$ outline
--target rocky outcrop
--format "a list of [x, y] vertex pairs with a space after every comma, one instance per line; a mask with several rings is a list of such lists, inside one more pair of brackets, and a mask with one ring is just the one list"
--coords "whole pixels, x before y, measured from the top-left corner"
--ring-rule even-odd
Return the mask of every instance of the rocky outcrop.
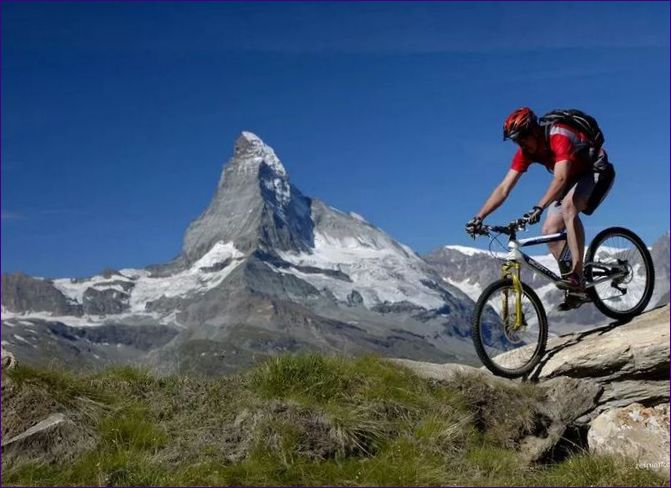
[[[588, 431], [591, 436], [590, 447], [599, 452], [613, 452], [641, 458], [641, 463], [659, 463], [664, 454], [667, 464], [663, 465], [668, 472], [669, 419], [668, 414], [669, 392], [669, 305], [644, 314], [627, 324], [613, 324], [588, 331], [554, 338], [549, 341], [547, 351], [541, 363], [526, 379], [511, 380], [494, 376], [487, 369], [455, 364], [435, 364], [398, 359], [392, 361], [410, 368], [420, 376], [448, 383], [456, 381], [460, 375], [474, 375], [482, 382], [493, 385], [501, 384], [510, 385], [526, 382], [535, 383], [545, 393], [537, 406], [541, 429], [521, 442], [520, 450], [529, 461], [552, 456], [566, 448], [566, 442], [587, 450]], [[501, 364], [519, 354], [518, 350], [497, 357], [496, 361]], [[610, 443], [611, 437], [619, 437], [622, 443]], [[611, 444], [610, 451], [605, 450], [605, 444]], [[644, 446], [654, 447], [650, 452]]]
[[[523, 459], [530, 463], [548, 457], [560, 442], [572, 428], [577, 418], [594, 409], [601, 391], [599, 387], [585, 380], [563, 377], [549, 380], [540, 385], [543, 396], [535, 405], [536, 417], [536, 427], [535, 432], [523, 438], [518, 448]], [[479, 382], [496, 387], [514, 388], [518, 382], [494, 376], [488, 370], [457, 364], [436, 364], [400, 359], [391, 359], [395, 363], [409, 368], [422, 377], [453, 385], [461, 383], [459, 377], [464, 375], [477, 377]]]
[[112, 289], [100, 290], [93, 288], [89, 288], [84, 292], [83, 299], [83, 308], [85, 314], [98, 315], [117, 314], [129, 310], [129, 294]]
[[10, 312], [23, 312], [27, 311], [40, 312], [48, 312], [60, 316], [82, 316], [82, 306], [71, 301], [49, 281], [31, 277], [22, 273], [2, 274], [2, 306]]
[[640, 404], [636, 403], [624, 407], [611, 409], [601, 414], [592, 421], [588, 436], [588, 442], [590, 451], [597, 454], [605, 454], [630, 457], [636, 460], [639, 467], [653, 469], [668, 475], [669, 469], [670, 446], [669, 441], [669, 403], [661, 404], [653, 408], [647, 408]]
[[583, 421], [587, 422], [605, 410], [637, 402], [647, 406], [669, 401], [669, 306], [646, 313], [627, 324], [613, 324], [588, 331], [549, 339], [544, 358], [537, 369], [530, 375], [531, 379], [541, 381], [560, 376], [586, 379], [603, 389], [596, 408]]
[[166, 346], [180, 331], [173, 327], [142, 324], [131, 325], [117, 324], [77, 327], [64, 324], [60, 322], [37, 319], [4, 320], [2, 328], [3, 346], [3, 365], [7, 361], [11, 361], [6, 354], [7, 349], [11, 351], [11, 358], [15, 357], [21, 365], [64, 368], [77, 371], [96, 371], [114, 365], [128, 364], [139, 365], [146, 360], [148, 352]]

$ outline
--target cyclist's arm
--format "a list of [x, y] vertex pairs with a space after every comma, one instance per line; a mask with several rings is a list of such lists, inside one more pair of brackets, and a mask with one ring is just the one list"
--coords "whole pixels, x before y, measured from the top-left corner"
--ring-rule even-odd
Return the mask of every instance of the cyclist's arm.
[[475, 215], [483, 220], [501, 205], [506, 199], [511, 191], [523, 173], [513, 169], [510, 169], [500, 184], [496, 187], [487, 200], [480, 211]]
[[553, 179], [544, 195], [537, 205], [544, 209], [552, 203], [560, 198], [568, 181], [568, 176], [573, 163], [569, 160], [563, 160], [555, 163], [554, 170], [554, 175]]

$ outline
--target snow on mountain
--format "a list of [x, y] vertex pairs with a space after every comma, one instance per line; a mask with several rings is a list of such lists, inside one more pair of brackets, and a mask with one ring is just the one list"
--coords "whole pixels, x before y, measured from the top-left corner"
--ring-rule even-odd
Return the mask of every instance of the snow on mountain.
[[309, 253], [295, 253], [285, 252], [279, 254], [285, 261], [302, 267], [307, 266], [336, 271], [350, 278], [345, 280], [335, 280], [328, 275], [312, 273], [302, 273], [293, 268], [286, 271], [300, 277], [320, 289], [326, 287], [341, 301], [347, 302], [349, 296], [355, 291], [361, 295], [365, 306], [370, 307], [381, 303], [406, 301], [427, 309], [439, 309], [445, 302], [440, 293], [423, 285], [422, 280], [430, 279], [427, 275], [425, 263], [418, 257], [408, 253], [402, 248], [390, 246], [380, 246], [375, 243], [351, 237], [339, 238], [315, 232], [314, 247]]
[[[147, 313], [146, 308], [147, 304], [164, 297], [188, 297], [203, 293], [219, 284], [241, 263], [244, 256], [232, 243], [217, 242], [208, 252], [184, 271], [165, 277], [155, 277], [145, 270], [126, 269], [108, 277], [98, 275], [88, 279], [76, 280], [66, 278], [53, 280], [53, 285], [74, 303], [83, 305], [85, 292], [89, 289], [104, 291], [115, 291], [129, 304], [128, 311], [133, 314], [140, 315]], [[154, 318], [156, 314], [148, 314]]]
[[442, 248], [446, 250], [456, 251], [467, 256], [481, 255], [486, 254], [490, 255], [490, 251], [477, 248], [470, 247], [458, 245], [447, 245]]
[[224, 169], [214, 196], [206, 210], [188, 226], [184, 239], [182, 261], [188, 263], [199, 259], [218, 241], [233, 242], [238, 250], [247, 253], [260, 247], [284, 250], [294, 249], [307, 250], [312, 246], [312, 223], [310, 217], [310, 200], [289, 182], [287, 172], [272, 148], [251, 132], [243, 132], [236, 142], [233, 156]]
[[[186, 366], [202, 372], [236, 369], [258, 357], [278, 351], [307, 349], [344, 352], [367, 352], [435, 361], [470, 360], [476, 356], [468, 339], [471, 302], [462, 292], [445, 281], [410, 248], [398, 242], [358, 214], [342, 212], [314, 198], [306, 197], [290, 181], [286, 170], [274, 150], [253, 133], [244, 131], [235, 143], [233, 158], [225, 165], [209, 206], [186, 230], [181, 254], [171, 262], [140, 269], [109, 270], [91, 278], [42, 280], [18, 274], [2, 276], [3, 321], [16, 327], [30, 327], [20, 322], [47, 324], [60, 335], [63, 327], [106, 326], [104, 337], [116, 337], [115, 328], [136, 325], [177, 327], [177, 335], [163, 334], [160, 341], [148, 341], [148, 331], [141, 336], [142, 343], [156, 344], [150, 360], [168, 372]], [[70, 337], [82, 332], [72, 332], [52, 340], [63, 342], [62, 354], [71, 354]], [[135, 340], [134, 335], [124, 328], [123, 337]]]

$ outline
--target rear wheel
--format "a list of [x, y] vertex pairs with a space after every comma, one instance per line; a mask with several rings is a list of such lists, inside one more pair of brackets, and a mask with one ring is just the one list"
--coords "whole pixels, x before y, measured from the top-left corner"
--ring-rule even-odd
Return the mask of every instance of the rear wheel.
[[476, 304], [472, 327], [472, 337], [476, 351], [483, 364], [496, 375], [511, 378], [520, 377], [532, 371], [544, 354], [548, 330], [546, 315], [540, 299], [528, 285], [522, 283], [522, 313], [523, 321], [521, 327], [516, 327], [515, 321], [516, 315], [515, 311], [516, 297], [511, 279], [502, 279], [491, 284], [483, 292]]
[[[652, 259], [644, 242], [630, 230], [619, 227], [613, 227], [601, 231], [590, 244], [585, 261], [585, 278], [589, 282], [602, 280], [598, 285], [588, 288], [588, 293], [598, 310], [608, 317], [618, 320], [626, 321], [643, 312], [650, 300], [653, 292], [655, 277]], [[610, 275], [616, 275], [614, 279], [605, 279]]]

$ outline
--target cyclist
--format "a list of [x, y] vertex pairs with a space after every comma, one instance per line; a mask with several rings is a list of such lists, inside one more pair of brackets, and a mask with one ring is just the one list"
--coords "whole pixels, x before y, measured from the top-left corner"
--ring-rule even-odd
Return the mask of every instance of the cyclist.
[[[522, 216], [529, 224], [538, 223], [544, 210], [549, 209], [542, 230], [543, 234], [557, 233], [566, 230], [568, 244], [573, 259], [571, 269], [564, 272], [557, 286], [570, 292], [560, 308], [567, 309], [578, 305], [576, 298], [584, 295], [583, 270], [584, 240], [584, 230], [580, 217], [580, 212], [591, 215], [605, 197], [613, 182], [614, 172], [607, 160], [607, 155], [601, 147], [596, 155], [587, 135], [562, 122], [552, 123], [547, 129], [540, 125], [534, 112], [529, 107], [522, 107], [510, 113], [503, 125], [503, 140], [510, 139], [519, 146], [513, 158], [511, 167], [503, 179], [490, 195], [479, 212], [466, 225], [466, 231], [473, 236], [482, 230], [482, 221], [504, 202], [522, 175], [532, 163], [541, 163], [554, 175], [552, 181], [536, 205]], [[553, 256], [558, 260], [562, 250], [561, 242], [547, 244]], [[595, 171], [605, 166], [608, 171]]]

